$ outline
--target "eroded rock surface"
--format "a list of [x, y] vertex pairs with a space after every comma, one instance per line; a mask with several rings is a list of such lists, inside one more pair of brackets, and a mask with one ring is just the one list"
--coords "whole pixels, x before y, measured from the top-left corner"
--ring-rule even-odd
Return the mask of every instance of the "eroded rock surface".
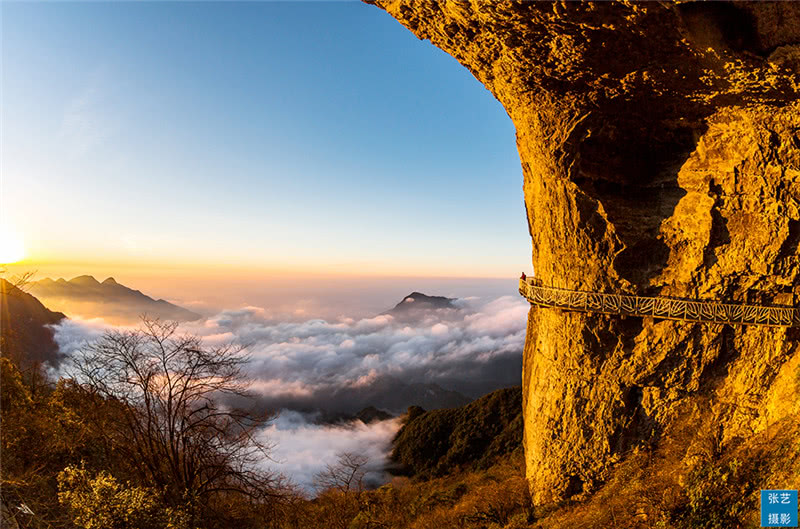
[[[418, 36], [448, 52], [472, 72], [503, 105], [516, 126], [535, 273], [547, 284], [568, 288], [783, 304], [800, 301], [800, 102], [800, 2], [706, 3], [416, 1], [376, 0], [377, 4]], [[581, 314], [534, 308], [530, 309], [523, 378], [527, 474], [535, 503], [544, 504], [590, 493], [606, 480], [617, 462], [637, 446], [666, 441], [678, 420], [713, 425], [720, 449], [744, 443], [799, 417], [800, 356], [796, 330], [724, 326]], [[800, 448], [790, 437], [790, 450], [797, 456]], [[687, 449], [683, 463], [690, 466], [692, 457]]]

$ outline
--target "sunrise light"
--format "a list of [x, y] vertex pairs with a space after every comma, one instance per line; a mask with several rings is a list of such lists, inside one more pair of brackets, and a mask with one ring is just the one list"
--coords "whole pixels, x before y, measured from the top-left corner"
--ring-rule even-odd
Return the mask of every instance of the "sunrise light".
[[0, 264], [8, 264], [17, 262], [23, 259], [25, 255], [23, 240], [19, 235], [5, 226], [0, 226]]

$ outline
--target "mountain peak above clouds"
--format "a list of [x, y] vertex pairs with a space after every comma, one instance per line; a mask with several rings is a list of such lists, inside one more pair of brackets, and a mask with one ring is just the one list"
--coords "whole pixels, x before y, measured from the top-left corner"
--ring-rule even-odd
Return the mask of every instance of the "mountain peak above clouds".
[[454, 303], [457, 299], [440, 296], [430, 296], [420, 292], [415, 291], [404, 297], [400, 303], [386, 313], [395, 315], [398, 313], [404, 313], [409, 311], [424, 310], [447, 309], [459, 309]]

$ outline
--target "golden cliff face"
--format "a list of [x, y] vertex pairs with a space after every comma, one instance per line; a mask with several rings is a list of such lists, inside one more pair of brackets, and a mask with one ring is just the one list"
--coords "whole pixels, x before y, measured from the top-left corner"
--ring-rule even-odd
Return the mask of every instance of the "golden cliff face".
[[[460, 61], [499, 99], [516, 125], [535, 274], [546, 283], [570, 288], [685, 297], [784, 303], [800, 302], [800, 101], [800, 3], [545, 3], [376, 0], [379, 5], [420, 38], [427, 39]], [[797, 330], [710, 325], [530, 309], [523, 376], [527, 474], [535, 503], [541, 504], [591, 492], [608, 479], [617, 461], [641, 444], [666, 442], [681, 422], [683, 431], [712, 423], [721, 448], [746, 443], [789, 422], [796, 425], [800, 411], [800, 357]], [[692, 464], [689, 447], [680, 456], [686, 465]]]

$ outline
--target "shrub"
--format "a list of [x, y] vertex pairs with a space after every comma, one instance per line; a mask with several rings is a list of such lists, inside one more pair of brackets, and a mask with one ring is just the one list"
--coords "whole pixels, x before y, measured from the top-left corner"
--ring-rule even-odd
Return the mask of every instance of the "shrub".
[[152, 488], [124, 486], [104, 470], [93, 477], [83, 467], [67, 466], [58, 476], [58, 501], [68, 509], [76, 526], [86, 529], [189, 529], [188, 516], [185, 510], [167, 507], [160, 500], [160, 495]]

